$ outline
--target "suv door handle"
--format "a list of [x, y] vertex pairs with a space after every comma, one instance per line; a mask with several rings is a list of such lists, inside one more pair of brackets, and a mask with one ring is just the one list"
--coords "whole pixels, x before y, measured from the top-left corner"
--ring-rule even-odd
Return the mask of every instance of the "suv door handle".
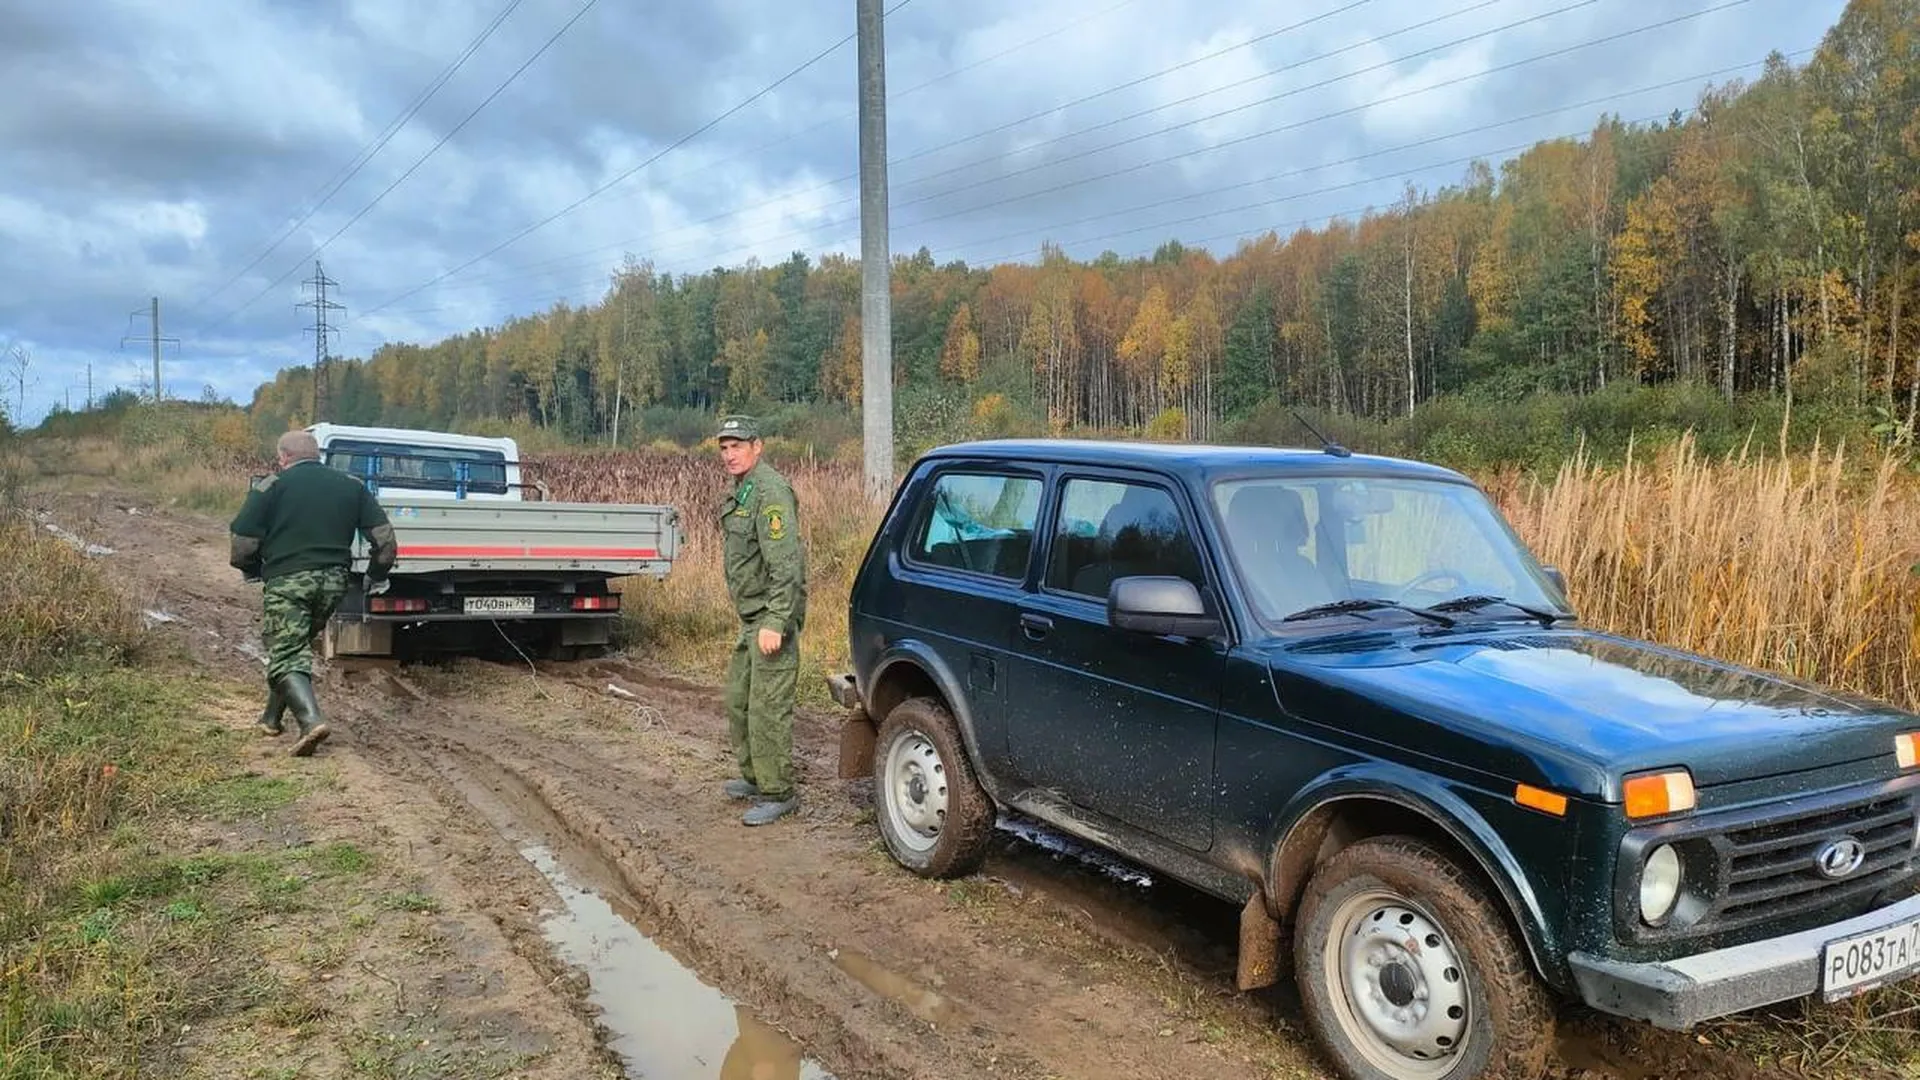
[[1020, 616], [1020, 624], [1024, 633], [1029, 639], [1038, 640], [1045, 637], [1053, 627], [1053, 621], [1048, 617], [1042, 615], [1026, 613]]

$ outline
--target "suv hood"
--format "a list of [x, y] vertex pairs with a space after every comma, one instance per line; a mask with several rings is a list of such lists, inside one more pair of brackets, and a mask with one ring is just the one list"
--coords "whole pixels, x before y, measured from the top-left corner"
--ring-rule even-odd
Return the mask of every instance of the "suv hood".
[[1755, 779], [1885, 756], [1891, 768], [1894, 734], [1920, 729], [1920, 718], [1892, 707], [1640, 641], [1579, 629], [1521, 632], [1508, 628], [1477, 632], [1465, 627], [1439, 633], [1363, 633], [1274, 648], [1268, 660], [1280, 706], [1294, 716], [1400, 747], [1603, 801], [1618, 801], [1620, 777], [1643, 770], [1685, 765], [1699, 787]]

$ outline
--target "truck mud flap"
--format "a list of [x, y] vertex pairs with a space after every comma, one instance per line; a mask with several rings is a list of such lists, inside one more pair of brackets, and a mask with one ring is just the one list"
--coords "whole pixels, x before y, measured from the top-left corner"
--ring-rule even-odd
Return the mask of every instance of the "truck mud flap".
[[858, 779], [872, 775], [872, 759], [877, 741], [877, 728], [863, 708], [854, 708], [840, 727], [838, 777], [842, 779]]
[[1242, 992], [1274, 985], [1278, 980], [1279, 954], [1281, 924], [1269, 912], [1263, 895], [1257, 891], [1248, 901], [1240, 914], [1237, 971], [1237, 986]]
[[321, 655], [326, 659], [385, 658], [392, 655], [393, 624], [388, 621], [329, 620], [321, 636]]

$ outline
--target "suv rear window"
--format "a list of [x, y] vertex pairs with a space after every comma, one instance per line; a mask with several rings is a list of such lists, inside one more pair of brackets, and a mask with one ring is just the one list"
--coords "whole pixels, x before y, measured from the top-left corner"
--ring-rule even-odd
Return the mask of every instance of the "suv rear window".
[[937, 476], [928, 502], [930, 506], [912, 546], [911, 558], [916, 562], [1014, 580], [1025, 579], [1043, 484], [1038, 478], [951, 472]]
[[1134, 483], [1077, 479], [1067, 482], [1061, 502], [1046, 587], [1104, 600], [1113, 579], [1130, 576], [1178, 576], [1206, 589], [1197, 554], [1173, 498], [1162, 488]]

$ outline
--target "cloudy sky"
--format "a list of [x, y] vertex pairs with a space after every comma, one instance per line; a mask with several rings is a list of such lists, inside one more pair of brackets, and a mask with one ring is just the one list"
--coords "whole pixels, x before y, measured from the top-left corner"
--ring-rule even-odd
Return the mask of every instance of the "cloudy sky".
[[[140, 386], [151, 357], [145, 306], [160, 297], [166, 393], [198, 397], [206, 386], [242, 402], [278, 368], [313, 358], [309, 279], [317, 257], [338, 286], [339, 354], [364, 357], [384, 341], [429, 341], [566, 300], [592, 302], [625, 252], [672, 272], [858, 248], [855, 46], [850, 41], [694, 138], [689, 136], [853, 32], [854, 0], [83, 0], [0, 0], [0, 393], [17, 409], [8, 346], [28, 354], [25, 419], [87, 391]], [[893, 248], [977, 263], [1031, 258], [1049, 237], [1076, 255], [1147, 252], [1169, 236], [1229, 253], [1241, 237], [1391, 203], [1409, 182], [1425, 187], [1457, 181], [1470, 157], [1500, 161], [1534, 139], [1581, 133], [1604, 111], [1635, 121], [1691, 107], [1704, 83], [1754, 74], [1769, 50], [1800, 54], [1840, 16], [1840, 0], [1436, 0], [887, 0]]]

